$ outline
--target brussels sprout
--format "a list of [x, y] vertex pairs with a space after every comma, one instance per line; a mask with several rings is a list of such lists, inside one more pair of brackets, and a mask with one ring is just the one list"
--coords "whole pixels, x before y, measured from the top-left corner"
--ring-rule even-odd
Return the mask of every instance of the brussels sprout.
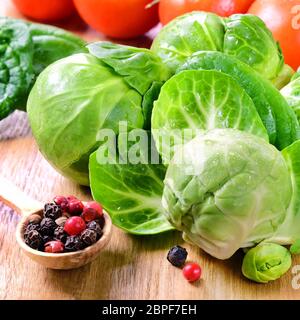
[[[155, 55], [149, 50], [104, 43], [89, 45], [90, 54], [76, 54], [58, 61], [47, 68], [40, 74], [30, 94], [27, 109], [32, 130], [41, 151], [47, 160], [59, 171], [66, 176], [82, 184], [88, 185], [88, 161], [90, 154], [98, 148], [101, 143], [98, 132], [102, 129], [112, 129], [117, 136], [119, 130], [119, 121], [127, 121], [128, 130], [145, 127], [148, 120], [144, 117], [144, 108], [152, 109], [151, 100], [154, 82], [158, 83], [164, 81], [169, 75], [165, 67]], [[140, 83], [135, 81], [138, 72]]]
[[287, 101], [290, 106], [295, 112], [299, 122], [300, 120], [300, 76], [299, 78], [300, 73], [297, 73], [289, 84], [286, 85], [281, 91], [281, 93]]
[[221, 51], [223, 47], [224, 37], [224, 24], [222, 18], [221, 18], [214, 14], [205, 12], [194, 12], [192, 13], [188, 13], [173, 20], [161, 30], [153, 42], [151, 50], [160, 56], [166, 65], [175, 73], [176, 69], [182, 65], [189, 56], [196, 52], [201, 50], [214, 51]]
[[224, 41], [224, 53], [234, 56], [245, 63], [249, 65], [262, 75], [265, 79], [275, 79], [283, 67], [284, 61], [281, 51], [273, 37], [271, 31], [266, 26], [264, 22], [257, 16], [251, 15], [236, 14], [225, 20], [225, 29], [226, 29]]
[[192, 12], [176, 18], [162, 29], [154, 40], [151, 50], [158, 54], [169, 68], [175, 73], [178, 68], [194, 53], [201, 51], [220, 51], [236, 57], [250, 66], [261, 74], [265, 78], [274, 81], [282, 71], [284, 60], [280, 49], [273, 37], [271, 32], [259, 17], [252, 15], [241, 15], [239, 14], [223, 19], [211, 13], [203, 12]]
[[274, 144], [280, 150], [288, 146], [296, 140], [300, 138], [299, 124], [294, 113], [280, 93], [271, 83], [263, 78], [251, 68], [244, 63], [235, 58], [219, 52], [198, 52], [191, 56], [183, 66], [178, 71], [195, 69], [216, 70], [220, 71], [229, 75], [236, 80], [252, 99], [257, 110], [268, 132], [270, 143]]
[[271, 236], [283, 221], [291, 198], [292, 186], [287, 166], [280, 152], [264, 140], [251, 134], [232, 129], [215, 129], [199, 135], [177, 150], [167, 170], [163, 195], [163, 205], [167, 218], [175, 228], [184, 232], [184, 238], [200, 247], [211, 255], [220, 259], [226, 259], [232, 256], [240, 247], [250, 247]]
[[130, 233], [140, 235], [147, 235], [159, 233], [173, 229], [164, 215], [161, 200], [163, 189], [163, 180], [165, 175], [166, 169], [162, 164], [151, 164], [151, 158], [159, 157], [155, 148], [150, 146], [154, 145], [150, 138], [151, 134], [146, 135], [146, 145], [138, 146], [139, 156], [138, 163], [132, 163], [129, 158], [128, 153], [134, 145], [128, 141], [126, 135], [121, 133], [118, 140], [119, 152], [116, 163], [106, 161], [106, 155], [103, 149], [104, 145], [91, 155], [89, 164], [91, 188], [93, 197], [103, 205], [112, 218], [113, 223], [117, 226]]
[[[245, 91], [232, 77], [218, 71], [210, 70], [188, 70], [180, 73], [174, 76], [164, 84], [158, 99], [155, 103], [152, 115], [152, 125], [153, 135], [165, 163], [168, 163], [172, 157], [174, 152], [174, 147], [184, 143], [191, 139], [201, 130], [208, 130], [216, 128], [233, 128], [252, 133], [263, 138], [268, 141], [268, 136], [265, 128], [256, 110], [252, 100]], [[192, 131], [187, 135], [185, 129]]]
[[242, 267], [242, 271], [245, 277], [256, 282], [261, 283], [267, 283], [274, 280], [278, 279], [290, 269], [291, 265], [291, 254], [286, 248], [276, 244], [270, 243], [262, 244], [250, 249], [246, 254], [243, 261]]

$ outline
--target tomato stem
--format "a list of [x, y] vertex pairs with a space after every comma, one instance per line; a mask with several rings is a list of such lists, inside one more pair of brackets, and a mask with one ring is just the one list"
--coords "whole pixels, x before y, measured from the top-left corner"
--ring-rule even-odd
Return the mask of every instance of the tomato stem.
[[160, 0], [153, 0], [153, 1], [146, 5], [145, 8], [145, 9], [149, 9], [152, 8], [152, 7], [160, 2]]

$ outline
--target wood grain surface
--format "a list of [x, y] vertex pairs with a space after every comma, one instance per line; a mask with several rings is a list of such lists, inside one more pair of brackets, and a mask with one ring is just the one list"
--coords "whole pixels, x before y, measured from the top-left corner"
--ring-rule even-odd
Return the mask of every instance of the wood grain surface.
[[[300, 299], [300, 290], [292, 289], [292, 280], [293, 276], [291, 271], [278, 281], [265, 285], [255, 284], [245, 279], [241, 274], [242, 252], [237, 253], [231, 260], [222, 261], [209, 257], [198, 248], [183, 243], [179, 232], [171, 232], [158, 236], [140, 237], [128, 235], [117, 228], [113, 228], [112, 240], [97, 260], [86, 266], [76, 270], [66, 271], [58, 271], [50, 270], [38, 265], [22, 254], [15, 240], [15, 231], [19, 218], [15, 212], [0, 204], [0, 299]], [[56, 194], [73, 194], [84, 200], [91, 199], [89, 188], [83, 188], [59, 175], [46, 161], [39, 152], [34, 140], [31, 136], [25, 113], [17, 112], [0, 123], [0, 174], [14, 183], [28, 195], [37, 200], [47, 202]], [[203, 269], [203, 277], [201, 281], [195, 284], [188, 284], [182, 276], [180, 270], [171, 266], [166, 259], [167, 252], [170, 247], [177, 244], [183, 244], [189, 252], [189, 260], [199, 262]], [[17, 15], [9, 1], [0, 0], [0, 14]], [[300, 258], [293, 259], [293, 265], [300, 264]], [[94, 32], [88, 30], [88, 38]]]

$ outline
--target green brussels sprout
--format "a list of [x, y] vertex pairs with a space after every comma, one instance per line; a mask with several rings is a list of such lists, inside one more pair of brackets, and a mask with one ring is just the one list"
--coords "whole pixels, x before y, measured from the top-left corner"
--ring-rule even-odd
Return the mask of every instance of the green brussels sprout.
[[[152, 115], [152, 132], [159, 151], [165, 163], [170, 161], [177, 147], [193, 138], [200, 130], [204, 131], [216, 128], [232, 128], [252, 133], [268, 141], [268, 135], [252, 100], [243, 88], [230, 76], [218, 71], [212, 70], [188, 70], [179, 73], [167, 81], [162, 88], [158, 100], [155, 102]], [[191, 131], [188, 136], [186, 128]]]
[[274, 280], [278, 279], [290, 269], [292, 261], [290, 252], [284, 247], [277, 244], [269, 243], [264, 243], [250, 249], [246, 254], [243, 260], [242, 268], [242, 272], [244, 276], [253, 281], [260, 283], [267, 283]]
[[169, 77], [169, 72], [159, 59], [149, 50], [118, 45], [104, 42], [88, 45], [89, 53], [76, 54], [60, 60], [46, 68], [39, 76], [29, 96], [27, 110], [33, 134], [41, 151], [47, 160], [59, 171], [64, 175], [84, 185], [89, 185], [88, 172], [88, 163], [90, 154], [98, 148], [101, 143], [99, 135], [101, 129], [111, 129], [118, 136], [120, 121], [127, 121], [128, 130], [136, 128], [144, 128], [150, 121], [145, 117], [150, 114], [157, 87]]
[[264, 23], [258, 16], [250, 15], [237, 14], [225, 19], [225, 29], [226, 29], [224, 41], [224, 53], [235, 57], [249, 65], [267, 79], [275, 79], [283, 67], [284, 61], [279, 45], [275, 41], [271, 32]]
[[214, 14], [206, 12], [192, 12], [178, 17], [173, 20], [162, 29], [154, 40], [152, 45], [151, 50], [160, 56], [164, 62], [174, 73], [185, 61], [187, 58], [195, 52], [202, 50], [213, 51], [221, 51], [223, 47], [224, 35], [225, 34], [223, 19]]
[[237, 14], [224, 19], [211, 13], [203, 12], [193, 12], [178, 17], [173, 20], [162, 29], [154, 40], [151, 50], [160, 56], [166, 65], [175, 73], [178, 68], [193, 54], [200, 51], [219, 51], [235, 57], [247, 64], [262, 75], [265, 78], [273, 81], [279, 85], [281, 80], [277, 79], [280, 74], [283, 78], [283, 71], [284, 61], [280, 47], [275, 41], [271, 32], [260, 18], [256, 16], [248, 14], [248, 15]]
[[199, 135], [178, 149], [168, 167], [164, 182], [163, 205], [167, 218], [176, 229], [183, 231], [186, 240], [197, 245], [214, 257], [221, 259], [226, 259], [230, 257], [241, 247], [250, 247], [273, 235], [285, 218], [291, 197], [292, 189], [291, 181], [286, 163], [280, 152], [274, 147], [261, 138], [248, 133], [233, 129], [215, 129]]

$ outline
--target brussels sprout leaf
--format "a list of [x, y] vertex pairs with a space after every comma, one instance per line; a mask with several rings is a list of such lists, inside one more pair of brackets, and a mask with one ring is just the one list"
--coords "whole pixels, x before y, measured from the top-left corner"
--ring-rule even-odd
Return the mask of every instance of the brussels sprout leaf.
[[232, 128], [249, 132], [268, 140], [268, 135], [251, 99], [243, 88], [231, 77], [223, 73], [213, 70], [209, 71], [205, 70], [188, 70], [180, 73], [174, 76], [168, 81], [164, 85], [153, 109], [152, 122], [153, 135], [164, 162], [168, 163], [172, 157], [174, 152], [175, 146], [185, 143], [191, 139], [197, 134], [199, 130], [208, 130], [216, 128]]
[[[127, 157], [127, 153], [117, 156], [117, 161], [115, 164], [105, 163], [105, 153], [102, 146], [90, 156], [90, 161], [89, 165], [90, 173], [90, 180], [93, 197], [100, 202], [111, 216], [114, 224], [130, 233], [141, 235], [147, 235], [160, 233], [169, 230], [173, 229], [164, 216], [161, 201], [163, 189], [163, 181], [166, 169], [162, 164], [151, 164], [141, 163], [133, 164], [128, 161]], [[150, 154], [158, 153], [154, 150], [139, 149], [142, 162], [148, 162]], [[122, 149], [121, 142], [123, 139], [119, 136], [119, 148]], [[124, 163], [125, 157], [128, 163]], [[129, 146], [128, 151], [131, 151]]]
[[297, 242], [300, 236], [300, 175], [300, 139], [288, 147], [283, 150], [282, 154], [284, 157], [290, 173], [293, 189], [292, 198], [288, 209], [287, 214], [285, 219], [276, 232], [269, 240], [267, 241], [285, 245], [290, 244], [295, 244], [294, 250], [296, 246], [297, 248], [299, 242]]
[[271, 83], [263, 78], [250, 67], [244, 63], [235, 58], [219, 52], [198, 52], [189, 58], [179, 71], [194, 69], [217, 70], [227, 74], [234, 78], [252, 99], [259, 114], [268, 132], [270, 141], [274, 145], [281, 150], [288, 146], [296, 140], [300, 138], [300, 130], [298, 121], [294, 113], [280, 93]]
[[143, 95], [149, 90], [154, 80], [158, 82], [167, 80], [170, 75], [169, 71], [165, 65], [162, 62], [159, 57], [149, 50], [145, 49], [121, 45], [115, 44], [108, 42], [98, 42], [87, 45], [87, 47], [90, 53], [95, 56], [108, 65], [118, 74], [124, 77], [124, 80], [133, 88]]
[[281, 91], [281, 93], [284, 97], [290, 106], [295, 112], [298, 118], [298, 122], [300, 119], [300, 74], [297, 72], [294, 76], [291, 82], [284, 87]]

